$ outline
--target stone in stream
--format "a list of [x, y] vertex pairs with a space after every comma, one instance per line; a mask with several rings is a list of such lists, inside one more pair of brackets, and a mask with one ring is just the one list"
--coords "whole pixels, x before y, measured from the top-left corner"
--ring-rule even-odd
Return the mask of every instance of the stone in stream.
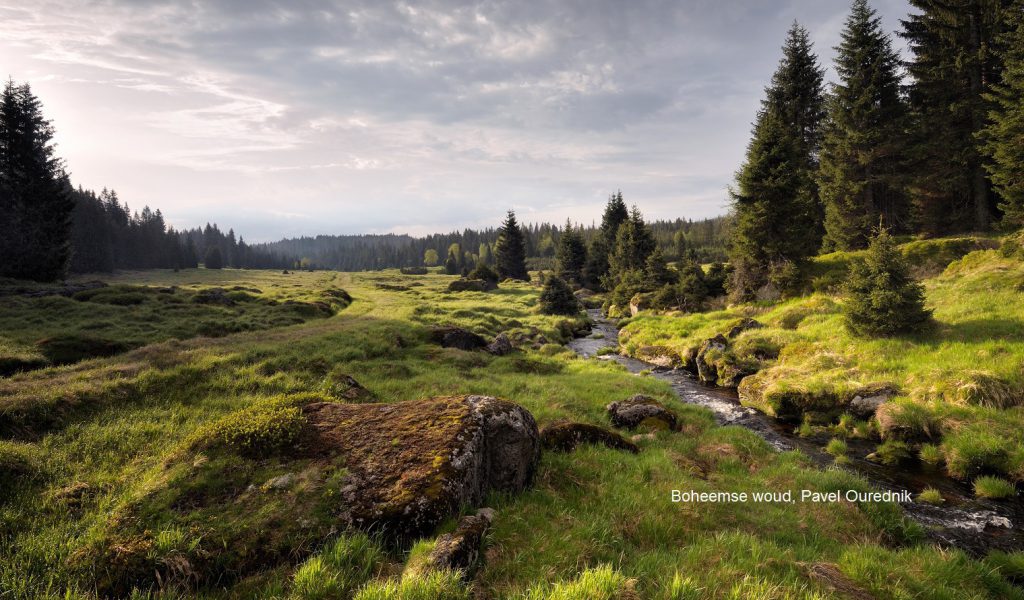
[[883, 389], [873, 392], [863, 392], [854, 396], [851, 400], [847, 408], [851, 415], [859, 419], [870, 419], [874, 417], [879, 408], [898, 393], [891, 389]]
[[622, 428], [633, 429], [643, 426], [653, 429], [666, 429], [674, 432], [678, 427], [678, 418], [674, 413], [652, 398], [641, 394], [637, 394], [626, 400], [614, 402], [607, 405], [606, 409], [614, 426]]
[[610, 448], [628, 451], [634, 453], [639, 453], [639, 447], [619, 434], [595, 425], [581, 423], [569, 422], [567, 423], [558, 423], [546, 426], [540, 433], [542, 443], [545, 449], [561, 452], [571, 452], [581, 445], [586, 444], [603, 445]]

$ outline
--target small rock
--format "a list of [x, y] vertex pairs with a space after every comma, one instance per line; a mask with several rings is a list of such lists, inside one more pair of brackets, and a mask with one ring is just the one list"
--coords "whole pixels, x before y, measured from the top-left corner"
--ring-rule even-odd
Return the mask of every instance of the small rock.
[[514, 349], [511, 341], [505, 333], [500, 333], [495, 338], [493, 342], [487, 346], [486, 350], [490, 353], [497, 356], [502, 356], [511, 353]]
[[295, 475], [292, 473], [286, 473], [286, 474], [273, 478], [268, 481], [263, 485], [263, 489], [268, 491], [270, 490], [274, 490], [278, 491], [285, 490], [291, 487], [295, 480]]
[[854, 396], [847, 407], [848, 412], [855, 417], [861, 419], [870, 419], [874, 417], [879, 407], [888, 402], [891, 398], [897, 394], [896, 390], [886, 389], [877, 390], [873, 393], [865, 393]]
[[455, 531], [439, 536], [428, 558], [426, 566], [427, 570], [438, 570], [461, 571], [465, 579], [469, 580], [480, 566], [481, 552], [486, 533], [492, 521], [494, 511], [490, 509], [484, 509], [490, 511], [486, 516], [480, 512], [474, 516], [467, 516], [460, 519]]
[[726, 336], [729, 339], [733, 339], [745, 331], [762, 328], [764, 325], [754, 319], [746, 318], [738, 324], [730, 329]]
[[709, 384], [715, 384], [718, 379], [717, 367], [712, 363], [708, 362], [707, 358], [708, 352], [722, 353], [728, 348], [728, 340], [720, 334], [712, 338], [705, 340], [700, 347], [695, 358], [695, 362], [699, 379], [702, 383]]
[[615, 432], [590, 424], [569, 422], [553, 424], [546, 427], [540, 432], [541, 441], [544, 447], [552, 451], [570, 452], [574, 450], [581, 444], [599, 444], [610, 448], [623, 450], [635, 453], [639, 453], [639, 447]]
[[617, 427], [632, 429], [645, 424], [661, 429], [676, 430], [678, 426], [678, 418], [674, 413], [652, 398], [638, 394], [628, 399], [610, 403], [606, 408], [613, 425]]

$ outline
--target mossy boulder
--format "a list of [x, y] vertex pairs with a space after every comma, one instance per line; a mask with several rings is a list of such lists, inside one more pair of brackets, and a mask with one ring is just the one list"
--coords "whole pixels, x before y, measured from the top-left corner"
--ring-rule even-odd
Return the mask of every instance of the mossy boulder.
[[466, 291], [487, 292], [498, 288], [497, 283], [489, 280], [479, 279], [459, 279], [451, 282], [447, 288], [449, 292], [464, 292]]
[[634, 453], [639, 453], [639, 447], [619, 434], [604, 428], [591, 424], [571, 422], [564, 422], [550, 425], [544, 428], [540, 433], [541, 438], [544, 448], [554, 451], [563, 452], [571, 452], [581, 445], [602, 445], [612, 449], [623, 450]]
[[482, 336], [456, 326], [440, 326], [432, 329], [430, 333], [430, 340], [435, 343], [447, 348], [455, 348], [466, 351], [473, 351], [488, 347], [488, 342]]
[[666, 346], [658, 345], [651, 345], [638, 348], [635, 352], [635, 357], [658, 367], [675, 369], [683, 366], [683, 361], [677, 352]]
[[729, 341], [724, 335], [720, 334], [704, 341], [698, 349], [693, 361], [696, 368], [697, 376], [700, 381], [708, 385], [716, 385], [720, 387], [736, 388], [744, 378], [756, 372], [758, 367], [750, 360], [738, 357], [733, 353], [729, 351]]
[[606, 408], [613, 425], [620, 428], [635, 429], [639, 427], [674, 431], [678, 429], [678, 418], [676, 414], [657, 401], [648, 396], [637, 394], [625, 400], [610, 403]]
[[518, 405], [487, 396], [461, 396], [400, 403], [363, 405], [312, 403], [303, 409], [313, 431], [312, 447], [319, 453], [343, 458], [348, 473], [339, 487], [344, 507], [341, 517], [346, 524], [409, 539], [428, 531], [464, 506], [479, 505], [488, 492], [518, 493], [531, 483], [539, 460], [540, 440], [535, 421], [530, 413]]
[[734, 339], [744, 332], [755, 329], [764, 328], [763, 324], [756, 320], [751, 318], [744, 318], [730, 328], [729, 332], [724, 336], [730, 340]]
[[491, 343], [487, 345], [486, 350], [491, 354], [498, 356], [503, 356], [512, 353], [514, 349], [514, 347], [508, 335], [504, 333], [499, 333]]

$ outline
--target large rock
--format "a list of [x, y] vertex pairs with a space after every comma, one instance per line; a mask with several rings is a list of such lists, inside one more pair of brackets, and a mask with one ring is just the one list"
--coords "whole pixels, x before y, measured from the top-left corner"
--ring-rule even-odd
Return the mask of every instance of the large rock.
[[624, 450], [634, 453], [639, 453], [639, 447], [617, 433], [595, 425], [580, 423], [571, 422], [567, 423], [558, 423], [547, 426], [540, 433], [542, 443], [545, 448], [553, 451], [570, 452], [576, 449], [579, 445], [590, 444], [602, 445], [614, 449]]
[[634, 316], [634, 317], [642, 311], [650, 308], [651, 304], [651, 294], [646, 294], [638, 293], [631, 298], [629, 305], [630, 316]]
[[510, 354], [514, 349], [512, 342], [505, 333], [500, 333], [486, 348], [488, 352], [494, 355], [499, 356]]
[[466, 580], [470, 580], [481, 563], [481, 552], [485, 537], [494, 517], [494, 510], [484, 508], [475, 515], [462, 517], [453, 532], [440, 535], [426, 560], [425, 569], [429, 571], [437, 570], [460, 571]]
[[728, 347], [728, 340], [720, 334], [712, 338], [705, 340], [701, 345], [695, 357], [695, 363], [698, 377], [701, 382], [710, 385], [717, 384], [719, 376], [716, 361]]
[[621, 428], [634, 429], [641, 426], [645, 426], [656, 429], [676, 430], [678, 426], [678, 418], [674, 413], [652, 398], [641, 394], [637, 394], [627, 400], [610, 403], [606, 408], [613, 425]]
[[648, 346], [642, 346], [635, 351], [635, 356], [639, 359], [658, 367], [673, 369], [683, 366], [683, 362], [679, 355], [669, 347], [660, 345], [652, 345]]
[[488, 344], [486, 340], [479, 335], [458, 327], [452, 326], [443, 326], [432, 329], [431, 334], [431, 341], [447, 348], [456, 348], [461, 350], [470, 351], [486, 348]]
[[390, 404], [361, 404], [313, 403], [302, 409], [312, 428], [318, 455], [326, 454], [343, 460], [348, 473], [339, 487], [344, 508], [341, 517], [345, 524], [387, 534], [405, 540], [427, 532], [464, 506], [479, 505], [489, 492], [516, 493], [531, 483], [540, 455], [540, 439], [533, 415], [518, 405], [487, 396], [460, 396]]

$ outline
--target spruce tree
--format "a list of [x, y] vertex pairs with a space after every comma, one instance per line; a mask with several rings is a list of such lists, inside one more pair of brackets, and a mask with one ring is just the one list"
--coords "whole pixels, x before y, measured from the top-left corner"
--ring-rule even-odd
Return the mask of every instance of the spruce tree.
[[573, 227], [571, 222], [567, 219], [564, 231], [560, 237], [556, 252], [556, 257], [558, 268], [558, 275], [567, 281], [580, 285], [583, 283], [583, 272], [587, 258], [587, 249], [581, 233]]
[[1020, 174], [1024, 168], [1024, 0], [1017, 0], [1012, 8], [1006, 11], [1007, 31], [1002, 43], [1004, 68], [1001, 84], [994, 87], [988, 98], [995, 107], [990, 114], [990, 124], [983, 132], [986, 153], [990, 160], [986, 167], [1000, 200], [999, 208], [1003, 212], [1002, 223], [1005, 229], [1014, 229], [1024, 227], [1024, 177]]
[[623, 274], [629, 271], [643, 271], [647, 263], [647, 259], [654, 251], [657, 245], [652, 233], [644, 221], [638, 208], [634, 205], [629, 214], [629, 218], [618, 227], [614, 249], [609, 258], [609, 284], [605, 287], [614, 287]]
[[678, 273], [669, 268], [662, 252], [659, 248], [655, 248], [646, 260], [644, 272], [647, 282], [648, 287], [655, 289], [674, 284], [678, 281]]
[[909, 212], [902, 179], [907, 111], [900, 92], [899, 58], [875, 11], [863, 0], [855, 0], [841, 36], [835, 66], [839, 79], [833, 86], [828, 103], [828, 119], [824, 132], [818, 181], [825, 208], [825, 249], [830, 250], [848, 250], [866, 247], [873, 226], [881, 222], [887, 227], [898, 229], [906, 225]]
[[788, 265], [802, 265], [806, 257], [816, 252], [820, 244], [822, 228], [822, 209], [813, 175], [816, 169], [823, 108], [822, 71], [813, 52], [807, 31], [794, 22], [787, 35], [782, 58], [755, 121], [745, 161], [737, 173], [735, 189], [731, 191], [735, 220], [729, 248], [730, 262], [735, 266], [729, 287], [738, 299], [749, 299], [761, 288], [769, 283], [774, 273]]
[[863, 336], [885, 336], [921, 330], [929, 322], [931, 313], [924, 308], [924, 288], [910, 276], [908, 264], [896, 246], [895, 242], [884, 228], [872, 239], [864, 260], [858, 260], [852, 264], [846, 287], [848, 297], [843, 307], [847, 327], [853, 334]]
[[629, 219], [629, 212], [624, 202], [622, 192], [618, 192], [610, 196], [603, 214], [601, 225], [591, 245], [584, 271], [584, 278], [588, 287], [595, 290], [601, 290], [610, 269], [609, 254], [614, 251], [619, 227]]
[[0, 197], [3, 224], [0, 228], [0, 253], [4, 258], [0, 266], [0, 274], [16, 278], [50, 281], [63, 278], [70, 262], [71, 224], [74, 201], [73, 193], [61, 160], [55, 156], [52, 141], [54, 131], [50, 122], [44, 118], [40, 101], [32, 92], [28, 84], [18, 85], [9, 79], [0, 95]]
[[543, 314], [556, 315], [576, 315], [580, 310], [580, 305], [572, 290], [564, 280], [554, 274], [546, 277], [539, 301], [540, 309]]
[[909, 0], [917, 11], [904, 20], [901, 36], [905, 38], [912, 53], [907, 69], [912, 78], [909, 96], [914, 125], [910, 156], [913, 160], [910, 170], [914, 175], [911, 190], [919, 228], [930, 234], [987, 229], [992, 221], [995, 201], [983, 165], [981, 143], [976, 134], [983, 129], [991, 106], [985, 95], [1000, 80], [1002, 65], [998, 48], [1010, 0]]
[[501, 277], [529, 281], [529, 276], [526, 264], [526, 244], [523, 232], [516, 220], [514, 212], [510, 210], [500, 228], [494, 254], [497, 271]]
[[223, 255], [219, 247], [215, 245], [209, 247], [206, 252], [204, 259], [204, 267], [207, 269], [222, 269], [224, 264]]

